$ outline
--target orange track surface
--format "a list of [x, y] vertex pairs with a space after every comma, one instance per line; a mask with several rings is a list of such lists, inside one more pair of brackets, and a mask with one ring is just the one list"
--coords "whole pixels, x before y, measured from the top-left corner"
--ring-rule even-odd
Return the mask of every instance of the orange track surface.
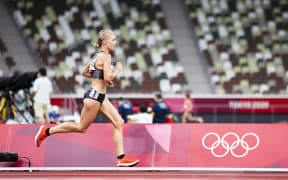
[[67, 172], [63, 171], [51, 172], [35, 171], [33, 172], [0, 172], [0, 179], [11, 179], [15, 180], [20, 179], [25, 179], [58, 180], [94, 179], [108, 180], [113, 180], [140, 179], [142, 180], [147, 179], [151, 180], [152, 179], [158, 180], [163, 179], [175, 179], [208, 180], [226, 180], [224, 179], [234, 180], [238, 179], [245, 180], [258, 180], [262, 179], [277, 180], [288, 180], [288, 173], [269, 173], [235, 172], [175, 172], [169, 172], [171, 171], [164, 172], [162, 171], [156, 172], [106, 172], [97, 171], [91, 172], [79, 171]]

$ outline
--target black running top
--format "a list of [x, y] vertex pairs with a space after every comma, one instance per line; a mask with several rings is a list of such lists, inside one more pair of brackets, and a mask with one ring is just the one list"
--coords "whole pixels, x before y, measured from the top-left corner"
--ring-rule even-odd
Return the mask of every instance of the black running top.
[[93, 59], [90, 64], [89, 69], [90, 74], [91, 72], [91, 77], [94, 78], [104, 80], [104, 73], [102, 69], [99, 69], [95, 68], [96, 56], [97, 58], [98, 53], [102, 52], [104, 51], [100, 51], [98, 52], [97, 52], [95, 56], [94, 55]]

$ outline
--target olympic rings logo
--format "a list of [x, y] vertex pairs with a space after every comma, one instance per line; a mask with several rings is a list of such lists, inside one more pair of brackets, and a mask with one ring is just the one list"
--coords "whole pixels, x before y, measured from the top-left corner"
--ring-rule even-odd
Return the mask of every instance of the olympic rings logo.
[[[237, 134], [233, 132], [230, 132], [226, 133], [221, 139], [220, 137], [217, 133], [211, 132], [206, 134], [205, 134], [202, 139], [202, 144], [204, 148], [210, 150], [212, 154], [216, 157], [223, 157], [227, 155], [230, 152], [234, 157], [241, 158], [247, 155], [250, 150], [252, 150], [256, 149], [259, 145], [259, 137], [254, 133], [247, 133], [243, 135], [241, 139], [240, 138]], [[248, 136], [252, 136], [256, 138], [256, 144], [253, 146], [249, 146], [245, 139]], [[216, 136], [217, 140], [213, 142], [211, 146], [210, 147], [206, 145], [205, 141], [208, 136]], [[225, 139], [228, 136], [232, 136], [236, 137], [236, 139], [230, 146], [229, 144]], [[221, 145], [225, 150], [226, 151], [222, 154], [217, 154], [215, 153], [215, 149], [219, 147]], [[241, 154], [237, 154], [234, 152], [237, 147], [238, 147], [241, 146], [245, 151]]]

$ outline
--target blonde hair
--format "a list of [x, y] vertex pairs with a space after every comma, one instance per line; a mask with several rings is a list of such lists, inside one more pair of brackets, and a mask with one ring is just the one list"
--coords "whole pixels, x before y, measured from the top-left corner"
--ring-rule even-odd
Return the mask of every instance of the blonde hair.
[[106, 39], [112, 34], [113, 34], [113, 31], [108, 29], [104, 29], [106, 30], [101, 30], [98, 34], [98, 38], [96, 42], [92, 43], [92, 44], [94, 47], [99, 48], [102, 46], [102, 41]]

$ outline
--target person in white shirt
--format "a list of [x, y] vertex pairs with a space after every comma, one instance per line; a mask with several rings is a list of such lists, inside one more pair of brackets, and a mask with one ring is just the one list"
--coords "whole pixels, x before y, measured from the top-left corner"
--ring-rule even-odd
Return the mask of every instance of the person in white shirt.
[[144, 105], [140, 105], [140, 108], [139, 106], [140, 113], [136, 114], [130, 115], [127, 116], [128, 122], [129, 123], [151, 123], [153, 122], [153, 118], [152, 114], [147, 112], [147, 107]]
[[50, 122], [48, 114], [49, 110], [50, 100], [50, 98], [53, 92], [52, 88], [52, 84], [50, 80], [46, 75], [46, 69], [44, 68], [40, 68], [37, 75], [37, 79], [34, 82], [32, 89], [32, 94], [31, 94], [34, 100], [34, 109], [36, 120], [36, 122], [41, 124]]

